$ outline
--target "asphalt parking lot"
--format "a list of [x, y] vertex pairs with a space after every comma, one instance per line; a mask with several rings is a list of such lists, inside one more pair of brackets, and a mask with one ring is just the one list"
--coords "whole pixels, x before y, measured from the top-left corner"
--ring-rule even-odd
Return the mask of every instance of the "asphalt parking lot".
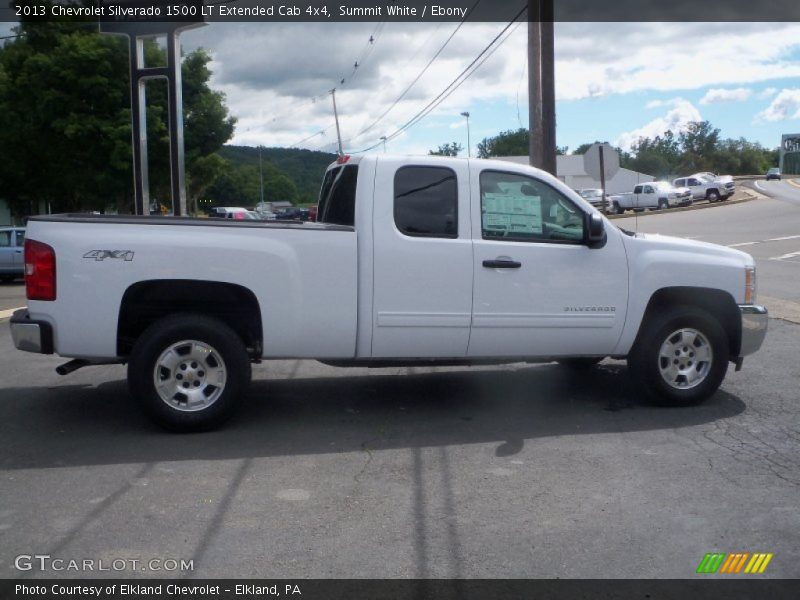
[[[679, 410], [648, 406], [628, 380], [624, 362], [610, 361], [579, 375], [553, 364], [477, 368], [339, 370], [310, 361], [279, 361], [256, 367], [246, 406], [223, 431], [179, 436], [155, 429], [132, 405], [121, 366], [93, 367], [62, 378], [52, 371], [63, 359], [14, 352], [6, 322], [0, 322], [0, 574], [3, 578], [82, 577], [87, 573], [15, 569], [19, 554], [46, 554], [64, 559], [191, 560], [194, 568], [167, 573], [133, 568], [91, 576], [319, 578], [689, 578], [707, 552], [767, 552], [775, 554], [762, 578], [800, 577], [800, 408], [798, 402], [800, 324], [775, 317], [762, 351], [747, 359], [741, 372], [730, 371], [718, 394], [702, 405]], [[723, 218], [726, 232], [735, 232], [739, 217], [753, 226], [751, 210], [783, 210], [767, 200], [732, 207], [642, 218], [638, 226], [666, 232], [697, 228], [712, 236], [721, 233], [699, 219]], [[773, 261], [776, 272], [763, 284], [776, 296], [795, 262]]]

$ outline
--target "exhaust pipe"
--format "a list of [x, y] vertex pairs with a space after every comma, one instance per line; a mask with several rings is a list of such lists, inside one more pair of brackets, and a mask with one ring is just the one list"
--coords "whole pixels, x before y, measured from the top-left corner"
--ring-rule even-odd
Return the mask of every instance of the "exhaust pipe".
[[55, 369], [58, 374], [64, 376], [69, 374], [77, 370], [90, 364], [90, 362], [86, 360], [82, 359], [73, 359], [64, 364], [59, 366]]

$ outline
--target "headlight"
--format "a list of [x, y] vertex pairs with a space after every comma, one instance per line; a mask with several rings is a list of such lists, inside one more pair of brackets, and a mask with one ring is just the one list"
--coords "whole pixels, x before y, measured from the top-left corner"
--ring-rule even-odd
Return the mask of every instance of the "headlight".
[[756, 300], [756, 275], [755, 266], [749, 266], [745, 268], [745, 287], [744, 304], [754, 304]]

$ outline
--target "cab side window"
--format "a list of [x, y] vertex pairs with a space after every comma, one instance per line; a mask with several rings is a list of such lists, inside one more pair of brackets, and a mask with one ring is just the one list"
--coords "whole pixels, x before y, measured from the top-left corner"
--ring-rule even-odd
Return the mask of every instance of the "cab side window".
[[397, 229], [405, 235], [415, 237], [430, 237], [453, 238], [458, 237], [457, 213], [458, 197], [456, 173], [449, 168], [420, 166], [411, 166], [399, 168], [394, 177], [394, 218]]
[[11, 233], [13, 232], [7, 231], [0, 231], [0, 247], [11, 247]]
[[483, 239], [538, 242], [582, 243], [584, 238], [583, 213], [571, 200], [544, 182], [526, 176], [496, 171], [483, 171], [480, 177], [481, 226]]

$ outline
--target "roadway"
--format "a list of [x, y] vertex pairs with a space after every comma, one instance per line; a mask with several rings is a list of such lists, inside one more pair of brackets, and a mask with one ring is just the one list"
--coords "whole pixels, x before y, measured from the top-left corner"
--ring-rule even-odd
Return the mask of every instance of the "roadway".
[[[730, 371], [719, 392], [702, 406], [664, 410], [645, 404], [626, 376], [624, 362], [608, 361], [579, 377], [554, 365], [435, 369], [338, 370], [310, 361], [279, 361], [257, 366], [245, 408], [225, 429], [208, 434], [171, 435], [152, 427], [131, 404], [121, 366], [94, 367], [60, 378], [52, 370], [62, 359], [14, 352], [7, 327], [0, 323], [0, 560], [5, 578], [82, 577], [83, 572], [15, 571], [15, 555], [39, 553], [67, 559], [193, 559], [194, 571], [167, 573], [127, 569], [121, 573], [88, 575], [311, 578], [396, 577], [691, 578], [706, 552], [774, 552], [765, 577], [800, 578], [800, 532], [797, 509], [800, 470], [798, 382], [799, 324], [774, 318], [763, 350], [746, 360], [741, 373]], [[796, 302], [799, 262], [788, 256], [800, 246], [800, 191], [786, 183], [761, 185], [767, 197], [740, 204], [618, 220], [624, 226], [735, 245], [757, 256], [761, 292], [788, 303]]]

